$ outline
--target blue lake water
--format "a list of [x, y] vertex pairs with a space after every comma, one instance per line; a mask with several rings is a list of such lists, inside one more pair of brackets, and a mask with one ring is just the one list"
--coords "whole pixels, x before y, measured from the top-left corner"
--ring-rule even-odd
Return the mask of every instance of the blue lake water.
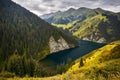
[[105, 44], [91, 42], [89, 41], [80, 40], [79, 42], [80, 46], [75, 48], [68, 49], [63, 51], [57, 52], [47, 56], [45, 59], [53, 61], [56, 63], [66, 63], [68, 59], [75, 60], [80, 57], [81, 57], [86, 54], [87, 54], [92, 51], [101, 47], [105, 45]]

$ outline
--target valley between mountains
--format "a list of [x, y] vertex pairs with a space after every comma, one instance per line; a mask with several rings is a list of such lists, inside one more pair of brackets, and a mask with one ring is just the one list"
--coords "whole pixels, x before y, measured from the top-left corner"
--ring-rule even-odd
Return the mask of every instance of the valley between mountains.
[[47, 14], [41, 15], [43, 16], [38, 16], [34, 14], [20, 5], [16, 3], [11, 0], [0, 0], [0, 80], [119, 80], [120, 78], [120, 21], [120, 13], [116, 13], [109, 11], [104, 10], [100, 8], [92, 9], [84, 7], [81, 7], [77, 9], [71, 8], [65, 11], [60, 11], [53, 13]]

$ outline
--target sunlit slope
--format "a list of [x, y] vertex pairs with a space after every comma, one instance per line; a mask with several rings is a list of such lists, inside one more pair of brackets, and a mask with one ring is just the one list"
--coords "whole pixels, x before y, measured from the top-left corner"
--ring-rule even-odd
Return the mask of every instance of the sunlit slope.
[[91, 18], [87, 18], [87, 19], [80, 23], [78, 23], [79, 27], [78, 30], [73, 33], [73, 35], [80, 39], [93, 41], [98, 42], [109, 42], [117, 40], [119, 40], [120, 36], [118, 36], [118, 35], [120, 31], [119, 25], [120, 26], [119, 22], [120, 22], [117, 18], [116, 16], [103, 14], [100, 14]]
[[77, 23], [79, 20], [76, 20], [67, 24], [58, 24], [52, 23], [53, 26], [58, 26], [56, 27], [61, 28], [65, 30], [65, 29], [69, 29], [69, 28], [73, 27], [73, 25]]
[[[90, 53], [85, 56], [84, 56], [76, 61], [74, 65], [69, 69], [67, 73], [63, 75], [65, 79], [70, 80], [83, 80], [88, 79], [103, 80], [107, 80], [105, 79], [112, 80], [119, 80], [120, 78], [120, 66], [119, 68], [120, 64], [120, 41], [115, 41], [117, 42], [113, 42], [107, 45], [106, 46], [94, 51]], [[69, 75], [71, 76], [68, 76]]]

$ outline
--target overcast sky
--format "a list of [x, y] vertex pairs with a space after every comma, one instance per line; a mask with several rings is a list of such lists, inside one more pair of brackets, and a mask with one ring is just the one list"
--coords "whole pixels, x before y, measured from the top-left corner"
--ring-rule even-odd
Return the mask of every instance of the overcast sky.
[[98, 7], [103, 9], [115, 12], [120, 12], [120, 0], [11, 0], [19, 4], [32, 12], [38, 15], [38, 16], [43, 14], [59, 11], [63, 11], [68, 9], [72, 7], [73, 8], [77, 8], [75, 9], [82, 7], [93, 8], [91, 9], [95, 8], [99, 8]]

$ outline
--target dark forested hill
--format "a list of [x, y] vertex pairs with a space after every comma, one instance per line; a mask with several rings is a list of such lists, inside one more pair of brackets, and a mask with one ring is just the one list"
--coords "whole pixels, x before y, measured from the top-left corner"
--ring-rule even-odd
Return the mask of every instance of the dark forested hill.
[[[23, 54], [23, 52], [25, 52], [32, 55], [42, 55], [47, 54], [51, 52], [50, 49], [51, 46], [49, 45], [50, 39], [56, 40], [54, 41], [62, 40], [62, 38], [64, 43], [65, 41], [67, 45], [65, 46], [71, 47], [76, 45], [77, 44], [75, 40], [71, 37], [66, 35], [60, 31], [56, 28], [53, 27], [46, 22], [39, 18], [38, 17], [27, 10], [16, 4], [9, 0], [4, 0], [0, 1], [0, 49], [1, 53], [5, 53], [3, 54], [3, 58], [7, 57], [11, 54], [16, 50], [19, 52], [17, 53]], [[60, 41], [60, 42], [62, 46], [62, 42]]]
[[[63, 32], [56, 28], [52, 26], [35, 15], [29, 11], [25, 9], [19, 5], [15, 3], [10, 0], [0, 0], [0, 71], [2, 70], [1, 65], [4, 65], [4, 61], [7, 64], [5, 70], [15, 73], [18, 75], [22, 76], [26, 74], [26, 73], [30, 73], [30, 72], [19, 72], [19, 70], [24, 71], [25, 71], [25, 68], [22, 67], [25, 66], [26, 66], [30, 68], [33, 70], [36, 68], [32, 67], [32, 68], [26, 64], [21, 63], [21, 61], [29, 60], [27, 61], [28, 65], [29, 63], [32, 64], [32, 60], [35, 59], [35, 60], [39, 60], [43, 58], [50, 53], [55, 52], [73, 47], [78, 46], [78, 44], [76, 40], [72, 37], [65, 34]], [[31, 73], [30, 76], [33, 76], [33, 72], [31, 71]], [[30, 65], [33, 66], [35, 66], [34, 65]], [[23, 57], [24, 55], [24, 59]], [[34, 60], [33, 63], [34, 64]], [[22, 68], [24, 69], [20, 69]]]

